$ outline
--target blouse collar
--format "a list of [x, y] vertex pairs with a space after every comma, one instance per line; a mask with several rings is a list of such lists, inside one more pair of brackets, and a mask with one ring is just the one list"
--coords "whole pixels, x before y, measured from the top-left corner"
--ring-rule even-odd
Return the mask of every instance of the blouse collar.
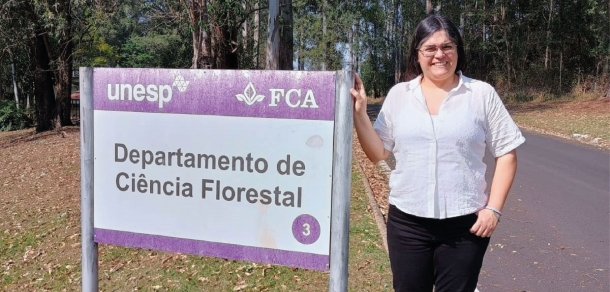
[[[459, 77], [458, 85], [450, 91], [456, 91], [459, 89], [463, 86], [468, 90], [471, 90], [471, 86], [470, 83], [471, 79], [463, 75], [461, 71], [458, 71]], [[421, 80], [422, 76], [420, 73], [420, 75], [413, 79], [407, 82], [406, 83], [406, 89], [409, 91], [413, 91], [417, 89], [421, 86]]]

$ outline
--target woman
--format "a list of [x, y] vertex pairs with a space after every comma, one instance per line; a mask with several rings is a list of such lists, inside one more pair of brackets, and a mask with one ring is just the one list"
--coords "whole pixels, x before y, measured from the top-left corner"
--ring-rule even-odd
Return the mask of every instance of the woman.
[[[407, 76], [413, 80], [395, 85], [389, 92], [374, 125], [369, 120], [366, 110], [366, 93], [361, 80], [357, 75], [351, 93], [354, 100], [354, 121], [359, 140], [366, 155], [373, 162], [385, 159], [393, 152], [397, 162], [390, 178], [389, 210], [387, 228], [389, 253], [395, 291], [432, 291], [434, 285], [435, 292], [456, 291], [475, 291], [479, 273], [490, 238], [500, 220], [501, 212], [515, 175], [517, 165], [516, 148], [525, 141], [493, 87], [484, 82], [465, 77], [461, 72], [466, 65], [463, 42], [458, 30], [450, 20], [442, 16], [432, 15], [423, 20], [414, 31], [407, 66]], [[496, 164], [490, 192], [486, 193], [484, 154], [487, 147], [495, 158]]]

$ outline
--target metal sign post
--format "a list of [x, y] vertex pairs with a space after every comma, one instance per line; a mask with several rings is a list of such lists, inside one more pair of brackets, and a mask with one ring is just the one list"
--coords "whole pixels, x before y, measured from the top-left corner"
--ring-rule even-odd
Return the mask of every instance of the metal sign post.
[[349, 241], [349, 220], [351, 184], [352, 142], [353, 116], [352, 99], [350, 93], [350, 89], [353, 85], [353, 73], [342, 71], [337, 73], [337, 85], [335, 119], [335, 135], [333, 165], [333, 188], [331, 224], [331, 242], [330, 275], [329, 292], [347, 292]]
[[81, 158], [81, 235], [82, 257], [81, 269], [82, 271], [82, 291], [87, 292], [98, 291], [98, 252], [97, 243], [94, 242], [94, 220], [93, 216], [94, 182], [94, 142], [93, 131], [94, 127], [93, 106], [93, 68], [80, 68], [80, 74], [81, 78], [80, 85], [80, 117], [81, 127], [80, 136]]

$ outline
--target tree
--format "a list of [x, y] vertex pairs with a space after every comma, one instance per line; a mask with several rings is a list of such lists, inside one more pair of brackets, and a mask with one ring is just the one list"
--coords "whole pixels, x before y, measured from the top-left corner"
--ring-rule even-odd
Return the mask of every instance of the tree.
[[54, 27], [53, 35], [57, 38], [57, 44], [55, 48], [49, 42], [45, 43], [45, 47], [51, 59], [54, 59], [56, 67], [54, 71], [57, 108], [58, 117], [56, 127], [72, 125], [71, 116], [71, 98], [70, 100], [72, 81], [73, 61], [72, 57], [73, 51], [73, 46], [71, 0], [57, 0], [52, 5], [49, 10], [51, 10], [56, 23]]
[[226, 0], [222, 1], [208, 0], [182, 0], [188, 12], [190, 25], [193, 31], [192, 35], [193, 39], [193, 59], [192, 68], [208, 68], [231, 69], [237, 69], [239, 65], [238, 43], [239, 29], [245, 20], [245, 15], [251, 13], [251, 11], [244, 11], [241, 0]]
[[191, 68], [197, 69], [200, 68], [212, 68], [213, 61], [212, 58], [212, 49], [211, 30], [208, 25], [210, 22], [210, 17], [208, 11], [208, 0], [186, 0], [184, 2], [187, 8], [192, 32], [192, 38], [193, 56]]
[[20, 31], [19, 35], [11, 38], [17, 43], [27, 43], [30, 47], [29, 51], [32, 55], [35, 82], [34, 90], [36, 98], [37, 130], [42, 131], [72, 124], [70, 117], [71, 102], [70, 102], [72, 71], [72, 60], [73, 46], [71, 0], [48, 0], [46, 1], [15, 1], [5, 4], [3, 8], [11, 20], [21, 24], [28, 24], [18, 28], [13, 28], [14, 32]]
[[293, 34], [293, 25], [292, 0], [280, 0], [280, 15], [281, 19], [279, 33], [280, 37], [279, 54], [279, 62], [278, 69], [285, 70], [293, 70], [293, 57], [294, 53], [293, 46], [294, 39]]
[[275, 70], [279, 69], [279, 47], [280, 49], [279, 30], [280, 27], [279, 18], [280, 13], [279, 8], [279, 0], [269, 0], [269, 7], [268, 28], [267, 47], [267, 51], [266, 64], [265, 69], [271, 70]]
[[50, 60], [46, 43], [48, 43], [46, 31], [38, 23], [34, 5], [30, 3], [25, 6], [25, 10], [29, 18], [34, 25], [34, 34], [30, 38], [30, 50], [33, 57], [34, 87], [35, 105], [36, 103], [36, 131], [40, 132], [54, 129], [57, 125], [57, 106], [53, 88], [52, 74], [50, 70]]

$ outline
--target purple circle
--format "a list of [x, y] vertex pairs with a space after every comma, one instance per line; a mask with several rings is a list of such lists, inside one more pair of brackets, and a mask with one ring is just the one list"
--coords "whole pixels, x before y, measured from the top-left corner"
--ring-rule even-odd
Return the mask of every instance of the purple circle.
[[292, 231], [293, 235], [297, 241], [303, 244], [311, 244], [317, 241], [320, 235], [320, 226], [318, 221], [312, 216], [307, 214], [304, 214], [297, 217], [293, 222], [292, 227]]

